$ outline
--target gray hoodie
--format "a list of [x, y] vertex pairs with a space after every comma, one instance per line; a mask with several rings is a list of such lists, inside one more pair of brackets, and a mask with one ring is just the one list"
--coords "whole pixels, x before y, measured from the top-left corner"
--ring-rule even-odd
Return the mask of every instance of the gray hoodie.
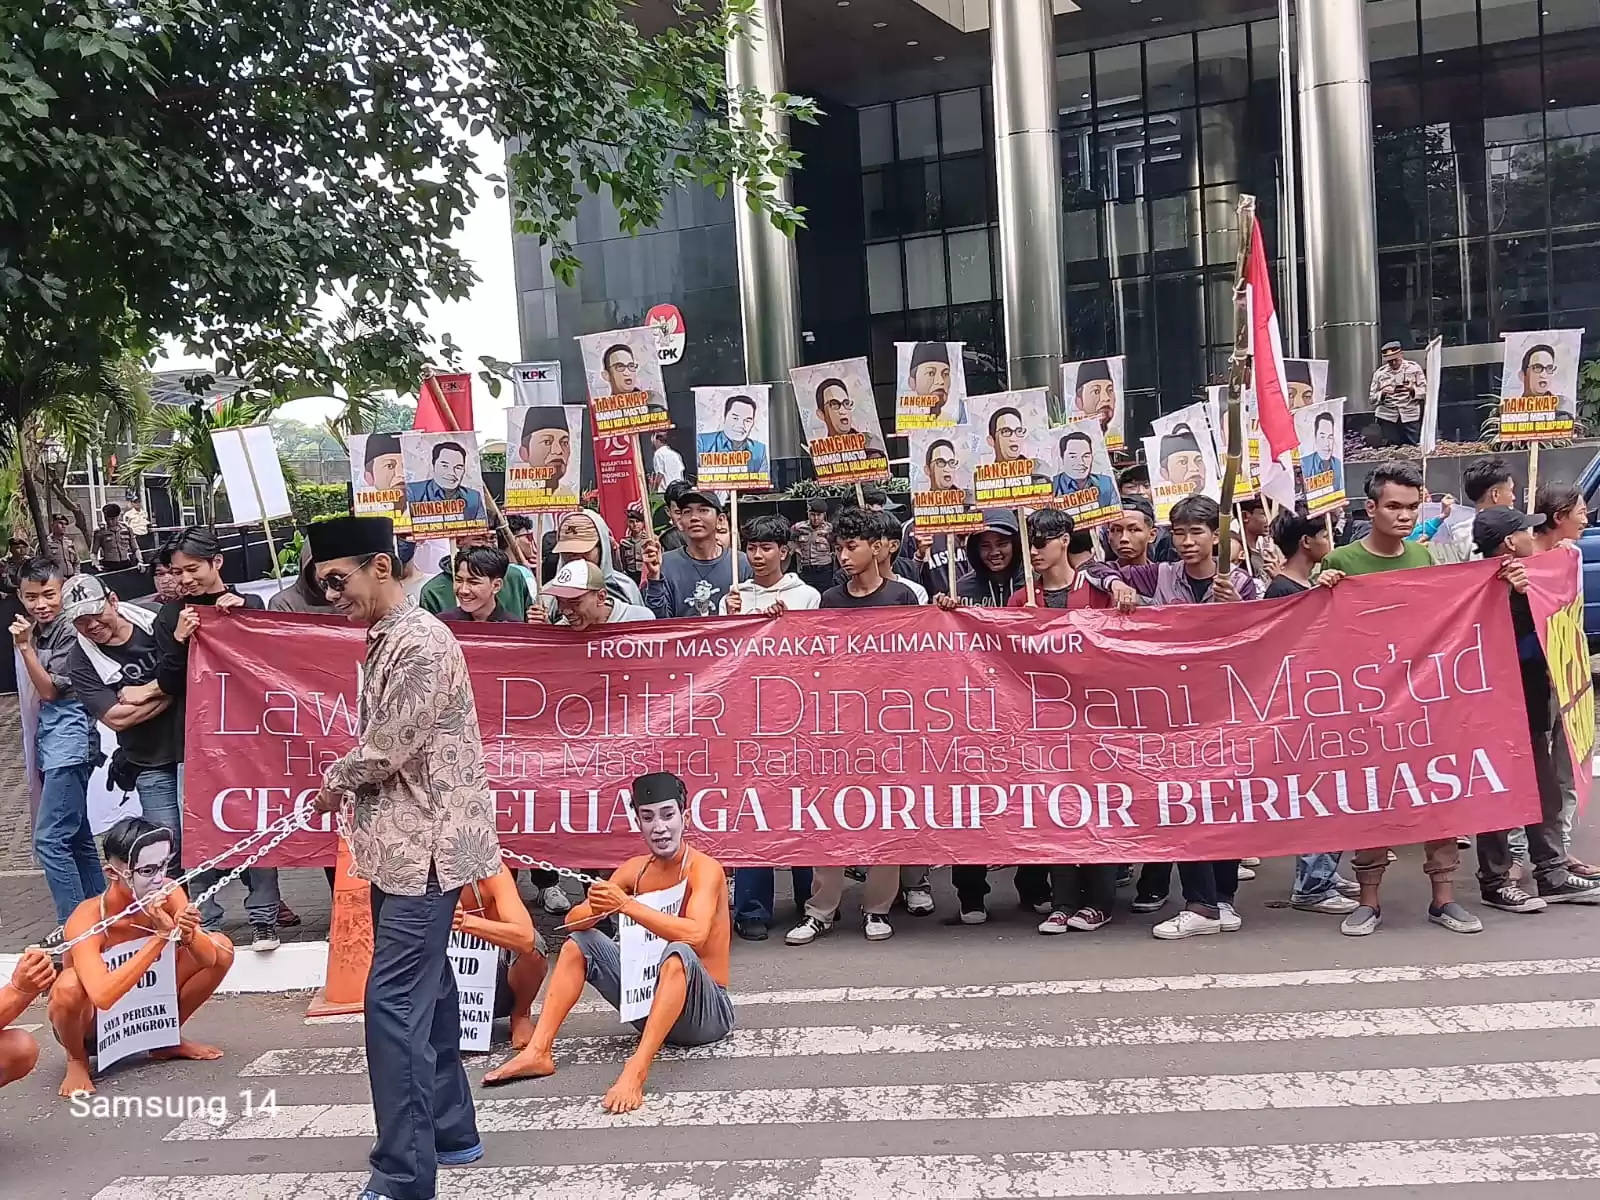
[[[594, 524], [599, 538], [599, 566], [606, 580], [608, 592], [617, 600], [629, 605], [642, 608], [646, 607], [643, 596], [636, 582], [616, 567], [611, 555], [611, 538], [609, 530], [597, 513], [582, 508], [579, 512]], [[562, 623], [555, 600], [541, 591], [539, 599], [552, 623]]]

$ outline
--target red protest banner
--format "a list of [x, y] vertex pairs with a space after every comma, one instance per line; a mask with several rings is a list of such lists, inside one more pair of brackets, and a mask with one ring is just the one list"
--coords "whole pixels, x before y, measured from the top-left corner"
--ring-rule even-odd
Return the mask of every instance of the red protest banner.
[[1587, 805], [1593, 782], [1592, 759], [1595, 741], [1595, 707], [1593, 681], [1584, 616], [1585, 599], [1581, 580], [1581, 557], [1576, 550], [1561, 549], [1527, 560], [1530, 610], [1543, 648], [1573, 770], [1573, 779], [1580, 810]]
[[[1390, 576], [1353, 579], [1294, 599], [1118, 614], [1112, 611], [877, 609], [629, 624], [580, 632], [507, 624], [454, 627], [467, 653], [504, 845], [558, 862], [609, 866], [636, 850], [626, 790], [637, 773], [670, 769], [688, 783], [696, 842], [731, 865], [1196, 860], [1391, 845], [1518, 825], [1538, 815], [1520, 681], [1506, 588], [1486, 562]], [[308, 811], [324, 765], [352, 743], [363, 630], [329, 618], [206, 609], [191, 657], [184, 836], [191, 857], [210, 856], [296, 807], [307, 826], [265, 861], [271, 866], [332, 863], [329, 820]]]

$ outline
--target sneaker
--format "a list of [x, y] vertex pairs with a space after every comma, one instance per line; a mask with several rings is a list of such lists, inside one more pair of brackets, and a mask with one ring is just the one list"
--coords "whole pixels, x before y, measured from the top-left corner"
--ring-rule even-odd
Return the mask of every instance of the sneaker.
[[1092, 932], [1102, 927], [1110, 922], [1111, 918], [1109, 914], [1101, 910], [1085, 907], [1073, 914], [1066, 922], [1071, 929], [1086, 932]]
[[1360, 884], [1354, 880], [1337, 874], [1334, 885], [1335, 889], [1340, 895], [1351, 897], [1358, 897], [1360, 893]]
[[1049, 935], [1066, 933], [1069, 928], [1069, 918], [1066, 912], [1058, 910], [1052, 912], [1048, 918], [1038, 926], [1038, 933]]
[[1556, 884], [1548, 880], [1541, 880], [1538, 884], [1538, 893], [1540, 898], [1547, 903], [1600, 904], [1600, 882], [1568, 874], [1568, 878], [1562, 883]]
[[1442, 926], [1453, 932], [1466, 934], [1482, 932], [1483, 928], [1482, 920], [1454, 901], [1442, 906], [1429, 906], [1429, 921]]
[[864, 935], [868, 941], [879, 941], [886, 940], [892, 937], [894, 932], [893, 927], [884, 915], [878, 914], [864, 914]]
[[850, 867], [845, 870], [846, 878], [857, 883], [864, 884], [867, 880], [867, 873], [864, 868], [856, 867]]
[[974, 909], [962, 908], [956, 916], [945, 919], [944, 924], [949, 925], [979, 925], [986, 922], [988, 915], [985, 907]]
[[1179, 940], [1199, 935], [1217, 934], [1223, 932], [1223, 922], [1219, 919], [1209, 918], [1185, 908], [1174, 917], [1153, 926], [1152, 933], [1155, 938], [1162, 940]]
[[1534, 896], [1515, 884], [1508, 883], [1488, 892], [1481, 893], [1481, 902], [1490, 907], [1504, 911], [1516, 913], [1531, 913], [1542, 911], [1547, 905], [1546, 900]]
[[[1386, 851], [1386, 864], [1394, 864], [1397, 860], [1397, 855], [1395, 851], [1391, 849]], [[1458, 839], [1458, 847], [1460, 843], [1462, 839]]]
[[1232, 904], [1221, 901], [1219, 905], [1219, 917], [1223, 932], [1236, 932], [1242, 928], [1242, 919]]
[[1466, 836], [1457, 836], [1455, 840], [1458, 849], [1470, 849], [1473, 845], [1473, 839]]
[[280, 901], [276, 922], [277, 927], [290, 928], [299, 927], [302, 923], [301, 917], [292, 910], [287, 904]]
[[735, 932], [742, 940], [757, 941], [764, 941], [768, 939], [769, 933], [769, 928], [766, 922], [753, 919], [735, 920]]
[[1134, 882], [1133, 872], [1131, 866], [1126, 867], [1119, 867], [1117, 871], [1115, 886], [1119, 890], [1133, 886]]
[[1584, 879], [1595, 879], [1600, 880], [1600, 868], [1569, 857], [1566, 868], [1569, 875]]
[[1240, 859], [1240, 865], [1243, 867], [1255, 868], [1260, 866], [1262, 861], [1258, 856]]
[[1343, 915], [1353, 912], [1359, 905], [1354, 898], [1335, 891], [1313, 901], [1291, 901], [1291, 907], [1298, 910], [1336, 915]]
[[436, 1160], [439, 1166], [448, 1167], [465, 1166], [479, 1161], [484, 1156], [484, 1148], [481, 1142], [465, 1149], [450, 1151], [437, 1151]]
[[1370, 935], [1378, 929], [1381, 923], [1381, 911], [1366, 905], [1359, 905], [1347, 915], [1341, 924], [1340, 931], [1343, 935], [1357, 937]]
[[567, 913], [572, 907], [571, 900], [560, 886], [554, 885], [544, 889], [542, 899], [542, 907], [547, 914], [554, 915], [561, 915]]
[[1136, 896], [1131, 905], [1131, 910], [1136, 913], [1150, 913], [1158, 911], [1166, 905], [1169, 897], [1165, 895], [1157, 897], [1150, 897]]
[[934, 900], [930, 889], [926, 887], [907, 888], [902, 895], [906, 909], [909, 914], [915, 916], [924, 916], [932, 914], [935, 908]]
[[1257, 877], [1257, 872], [1253, 867], [1244, 865], [1242, 861], [1237, 870], [1237, 879], [1242, 882], [1252, 880]]
[[280, 942], [273, 925], [257, 924], [253, 926], [252, 950], [258, 952], [270, 952], [279, 948]]
[[833, 924], [833, 920], [825, 920], [807, 915], [784, 936], [786, 944], [792, 946], [808, 945], [819, 937], [831, 931]]

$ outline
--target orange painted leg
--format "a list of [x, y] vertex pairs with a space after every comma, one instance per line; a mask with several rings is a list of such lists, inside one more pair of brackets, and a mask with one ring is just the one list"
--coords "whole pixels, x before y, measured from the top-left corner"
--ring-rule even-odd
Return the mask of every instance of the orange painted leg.
[[682, 959], [675, 955], [662, 960], [655, 995], [639, 1044], [616, 1081], [602, 1099], [602, 1107], [613, 1113], [625, 1113], [639, 1108], [643, 1102], [643, 1091], [649, 1069], [671, 1030], [681, 1015], [686, 1000], [687, 982]]
[[508, 972], [508, 981], [514, 998], [511, 1016], [511, 1041], [514, 1049], [521, 1050], [530, 1043], [534, 1029], [530, 1010], [549, 970], [545, 955], [534, 953], [519, 956], [511, 965]]
[[[217, 960], [211, 967], [201, 967], [192, 954], [180, 947], [176, 957], [180, 1025], [186, 1024], [192, 1015], [215, 991], [233, 963], [234, 949], [230, 939], [219, 933], [202, 933], [198, 935], [210, 938], [217, 948]], [[222, 1057], [223, 1053], [219, 1048], [181, 1038], [177, 1046], [149, 1052], [153, 1060], [190, 1060], [209, 1061]]]
[[39, 1045], [30, 1034], [22, 1030], [13, 1028], [0, 1031], [0, 1086], [16, 1082], [31, 1073], [37, 1063], [39, 1052]]
[[63, 970], [51, 988], [47, 1014], [55, 1037], [64, 1050], [67, 1060], [67, 1070], [59, 1091], [60, 1096], [70, 1097], [76, 1093], [93, 1093], [95, 1089], [89, 1069], [87, 1045], [94, 1032], [95, 1011], [74, 970], [70, 967]]
[[552, 1053], [553, 1043], [559, 1028], [581, 996], [586, 982], [587, 967], [581, 948], [569, 939], [560, 951], [538, 1020], [527, 1045], [509, 1062], [485, 1075], [485, 1085], [509, 1082], [515, 1079], [548, 1076], [556, 1071]]

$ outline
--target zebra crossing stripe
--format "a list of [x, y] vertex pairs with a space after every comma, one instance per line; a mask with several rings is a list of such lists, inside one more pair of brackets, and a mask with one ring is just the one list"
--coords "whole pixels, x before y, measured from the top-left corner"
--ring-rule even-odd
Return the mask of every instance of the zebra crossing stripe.
[[[832, 1003], [953, 1001], [1079, 995], [1323, 987], [1422, 982], [1435, 983], [1489, 979], [1519, 979], [1600, 973], [1600, 957], [1575, 958], [1244, 973], [1197, 974], [1007, 982], [967, 985], [878, 986], [795, 989], [733, 994], [735, 1007]], [[362, 1013], [307, 1019], [306, 1024], [362, 1023]], [[611, 1007], [591, 993], [573, 1012], [609, 1012]]]
[[[441, 1183], [441, 1200], [500, 1200], [508, 1196], [536, 1196], [546, 1200], [835, 1200], [1029, 1200], [1122, 1196], [1239, 1195], [1267, 1192], [1600, 1180], [1600, 1135], [1585, 1133], [1508, 1137], [1142, 1149], [1099, 1149], [1049, 1153], [627, 1163], [536, 1167], [477, 1167], [449, 1174]], [[96, 1193], [93, 1200], [347, 1200], [365, 1184], [365, 1173], [187, 1175], [123, 1178]]]
[[[753, 1089], [722, 1091], [651, 1091], [644, 1109], [614, 1117], [600, 1109], [598, 1096], [478, 1098], [475, 1106], [480, 1133], [503, 1133], [638, 1127], [700, 1127], [1007, 1119], [1048, 1119], [1177, 1113], [1451, 1104], [1600, 1096], [1600, 1059], [1479, 1064], [1466, 1066], [1306, 1072], [1050, 1080], [1020, 1083]], [[189, 1119], [165, 1136], [167, 1141], [373, 1137], [371, 1104], [279, 1105], [275, 1111], [233, 1116], [214, 1126], [203, 1119]]]
[[[1260, 1043], [1376, 1037], [1445, 1036], [1473, 1033], [1600, 1028], [1600, 1000], [1578, 1000], [1326, 1011], [1101, 1018], [1070, 1022], [1013, 1022], [1002, 1025], [968, 1024], [780, 1027], [737, 1029], [723, 1042], [695, 1048], [664, 1047], [661, 1060], [688, 1060], [936, 1053], [1219, 1043]], [[243, 1067], [241, 1077], [365, 1074], [364, 1048], [345, 1046], [279, 1049], [266, 1052]], [[636, 1036], [574, 1037], [556, 1042], [557, 1060], [571, 1066], [619, 1062], [636, 1042]], [[511, 1053], [505, 1050], [486, 1056], [489, 1066], [506, 1061]]]

